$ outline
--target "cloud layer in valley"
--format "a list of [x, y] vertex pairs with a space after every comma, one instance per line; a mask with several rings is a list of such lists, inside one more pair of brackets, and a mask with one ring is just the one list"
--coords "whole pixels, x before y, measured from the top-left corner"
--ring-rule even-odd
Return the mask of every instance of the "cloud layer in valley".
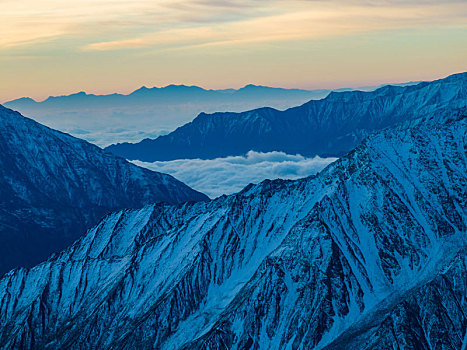
[[210, 160], [192, 159], [185, 159], [170, 161], [149, 163], [134, 161], [137, 165], [172, 175], [195, 189], [200, 191], [212, 198], [225, 194], [236, 193], [250, 183], [258, 183], [266, 179], [296, 179], [305, 177], [315, 174], [338, 158], [306, 158], [300, 155], [291, 155], [280, 152], [274, 152], [262, 153], [250, 151], [244, 156], [234, 156]]

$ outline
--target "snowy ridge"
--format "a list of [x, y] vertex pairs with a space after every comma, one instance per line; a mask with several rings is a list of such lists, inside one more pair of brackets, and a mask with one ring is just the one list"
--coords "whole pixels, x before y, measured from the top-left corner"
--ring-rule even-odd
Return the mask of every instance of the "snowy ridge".
[[[441, 349], [460, 348], [465, 335], [466, 290], [465, 275], [467, 172], [466, 142], [467, 119], [465, 110], [436, 116], [375, 134], [350, 153], [315, 176], [295, 181], [267, 181], [247, 188], [235, 195], [221, 197], [213, 201], [180, 205], [157, 204], [140, 210], [126, 210], [111, 214], [68, 249], [34, 268], [10, 271], [0, 281], [0, 345], [6, 348], [97, 348], [228, 349], [331, 348], [347, 335], [355, 348], [386, 348], [404, 340], [409, 347], [415, 341], [403, 319], [394, 317], [411, 306], [430, 302], [431, 311], [445, 309], [457, 317], [452, 324], [456, 330], [445, 334]], [[435, 329], [444, 322], [443, 314], [431, 313], [420, 326], [427, 343], [432, 344], [436, 338]], [[373, 324], [362, 333], [350, 328], [379, 310], [378, 317], [371, 317]], [[447, 293], [443, 300], [424, 298], [419, 288]], [[384, 334], [399, 324], [396, 339]], [[378, 337], [365, 337], [376, 330]], [[370, 338], [378, 343], [368, 345]]]
[[264, 152], [278, 151], [310, 157], [340, 157], [354, 148], [366, 137], [376, 131], [425, 116], [447, 108], [461, 108], [467, 105], [467, 73], [460, 73], [443, 79], [409, 86], [386, 86], [370, 92], [359, 91], [333, 92], [323, 99], [310, 101], [300, 106], [281, 111], [271, 108], [261, 108], [239, 113], [217, 113], [211, 114], [201, 113], [198, 117], [169, 134], [153, 140], [147, 139], [135, 144], [123, 143], [109, 146], [105, 149], [128, 159], [148, 162], [192, 158], [210, 159], [245, 154], [249, 151]]
[[193, 190], [173, 177], [138, 167], [99, 148], [86, 142], [48, 128], [0, 105], [0, 275], [15, 266], [31, 266], [45, 260], [50, 253], [60, 251], [69, 245], [106, 214], [122, 208], [139, 208], [147, 204], [159, 201], [179, 203], [191, 200], [207, 200], [206, 196]]

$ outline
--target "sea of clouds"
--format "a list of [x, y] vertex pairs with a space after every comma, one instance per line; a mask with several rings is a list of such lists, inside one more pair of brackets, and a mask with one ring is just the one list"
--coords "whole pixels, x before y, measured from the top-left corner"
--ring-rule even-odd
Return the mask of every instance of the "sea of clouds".
[[250, 183], [258, 183], [266, 179], [296, 179], [305, 177], [315, 174], [338, 158], [307, 158], [300, 155], [292, 155], [281, 152], [272, 152], [264, 153], [249, 151], [245, 156], [233, 156], [209, 160], [195, 159], [182, 159], [170, 161], [159, 161], [150, 163], [138, 161], [132, 162], [138, 165], [159, 172], [170, 174], [193, 188], [204, 193], [212, 198], [225, 194], [236, 193]]

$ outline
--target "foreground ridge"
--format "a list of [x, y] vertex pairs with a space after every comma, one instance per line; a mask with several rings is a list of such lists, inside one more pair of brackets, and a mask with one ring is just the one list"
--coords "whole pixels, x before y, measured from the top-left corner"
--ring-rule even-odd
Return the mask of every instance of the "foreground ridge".
[[315, 176], [296, 181], [275, 180], [249, 186], [236, 195], [221, 197], [213, 201], [180, 205], [157, 204], [138, 210], [124, 210], [109, 215], [70, 248], [34, 268], [11, 271], [0, 280], [0, 345], [5, 348], [74, 348], [241, 349], [320, 348], [384, 349], [392, 346], [449, 349], [459, 349], [466, 336], [467, 289], [466, 248], [467, 195], [466, 110], [439, 113], [373, 135], [348, 154]]

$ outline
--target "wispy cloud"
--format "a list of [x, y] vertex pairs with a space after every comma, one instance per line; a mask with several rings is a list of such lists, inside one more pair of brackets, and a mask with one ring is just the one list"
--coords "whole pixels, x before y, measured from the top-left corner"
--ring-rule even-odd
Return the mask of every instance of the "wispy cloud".
[[121, 0], [69, 0], [65, 1], [51, 0], [40, 1], [32, 0], [2, 0], [0, 47], [24, 45], [63, 37], [86, 42], [84, 49], [91, 50], [131, 49], [153, 46], [179, 46], [289, 40], [332, 36], [380, 30], [439, 25], [465, 25], [467, 10], [464, 1], [403, 1], [395, 0], [365, 1], [275, 0], [268, 1], [242, 0], [235, 1], [223, 0], [188, 0], [184, 1], [154, 0], [125, 1]]
[[[2, 32], [0, 39], [0, 47], [24, 45], [65, 36], [80, 37], [86, 37], [92, 40], [96, 37], [112, 35], [126, 35], [133, 32], [157, 31], [171, 28], [213, 23], [221, 21], [226, 22], [255, 15], [261, 8], [253, 7], [250, 1], [239, 1], [235, 4], [225, 1], [212, 2], [208, 1], [152, 0], [125, 1], [119, 0], [69, 0], [65, 1], [53, 0], [36, 1], [32, 0], [17, 1], [13, 0], [2, 0], [2, 6], [0, 28]], [[246, 8], [252, 9], [245, 13]]]
[[396, 8], [387, 5], [369, 6], [355, 5], [351, 3], [335, 5], [315, 1], [304, 4], [302, 0], [294, 6], [289, 2], [287, 8], [274, 10], [272, 14], [247, 19], [241, 18], [235, 21], [221, 21], [207, 25], [156, 31], [145, 33], [131, 39], [103, 41], [90, 44], [83, 47], [88, 50], [108, 50], [153, 47], [192, 47], [222, 45], [236, 45], [250, 43], [302, 40], [341, 36], [347, 36], [353, 34], [405, 28], [414, 28], [426, 26], [447, 26], [465, 25], [464, 21], [467, 15], [464, 4], [454, 3], [447, 7], [436, 4], [410, 5], [406, 3]]
[[137, 165], [161, 172], [170, 174], [194, 188], [206, 194], [212, 198], [225, 194], [229, 194], [237, 192], [250, 183], [258, 183], [266, 179], [296, 179], [305, 177], [315, 174], [337, 158], [307, 158], [300, 155], [291, 155], [280, 152], [274, 152], [262, 153], [251, 151], [246, 156], [235, 156], [210, 160], [192, 159], [185, 159], [163, 162], [146, 163], [138, 161], [133, 161]]

